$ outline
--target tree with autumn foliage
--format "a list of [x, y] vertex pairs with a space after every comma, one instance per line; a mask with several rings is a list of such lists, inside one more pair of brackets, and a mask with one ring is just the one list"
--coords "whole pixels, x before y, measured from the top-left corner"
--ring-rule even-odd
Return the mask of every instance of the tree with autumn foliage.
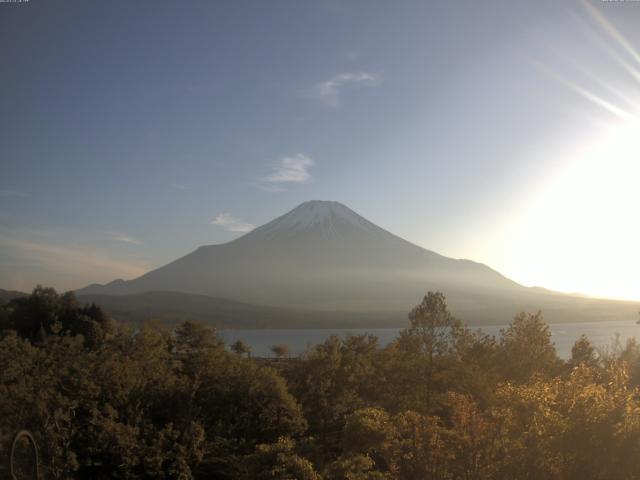
[[171, 326], [149, 324], [137, 329], [114, 323], [97, 305], [80, 305], [73, 295], [39, 287], [29, 296], [0, 307], [0, 452], [6, 450], [14, 432], [26, 428], [32, 431], [40, 448], [45, 479], [121, 479], [412, 480], [426, 478], [434, 480], [629, 479], [640, 478], [640, 349], [635, 340], [608, 350], [596, 350], [585, 337], [577, 340], [567, 361], [559, 359], [542, 315], [521, 313], [496, 337], [467, 329], [451, 316], [442, 293], [428, 293], [410, 315], [410, 324], [395, 341], [383, 347], [373, 335], [334, 336], [289, 360], [249, 357], [245, 343], [236, 344], [230, 353], [213, 328], [190, 321]]

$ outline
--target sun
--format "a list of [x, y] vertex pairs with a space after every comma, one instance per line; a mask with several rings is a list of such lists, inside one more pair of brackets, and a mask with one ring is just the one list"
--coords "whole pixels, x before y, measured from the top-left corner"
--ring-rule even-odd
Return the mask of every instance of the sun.
[[605, 297], [640, 300], [640, 120], [635, 119], [614, 124], [580, 146], [548, 180], [512, 223], [513, 247], [509, 255], [515, 276], [524, 283], [540, 285], [563, 291], [576, 292]]

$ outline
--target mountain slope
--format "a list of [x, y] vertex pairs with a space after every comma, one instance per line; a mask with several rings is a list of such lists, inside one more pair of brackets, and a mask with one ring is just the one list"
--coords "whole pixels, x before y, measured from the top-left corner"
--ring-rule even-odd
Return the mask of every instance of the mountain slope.
[[91, 286], [79, 292], [119, 295], [155, 291], [175, 291], [208, 295], [260, 304], [321, 309], [341, 309], [367, 311], [404, 308], [427, 288], [513, 290], [522, 288], [486, 266], [471, 261], [450, 259], [412, 244], [378, 227], [337, 202], [311, 201], [229, 243], [202, 247], [182, 258], [131, 281], [116, 281], [104, 286]]
[[590, 299], [521, 286], [486, 266], [472, 261], [451, 259], [412, 244], [375, 225], [338, 202], [309, 201], [302, 204], [286, 214], [228, 243], [204, 246], [177, 260], [130, 281], [117, 280], [106, 285], [92, 285], [77, 292], [81, 295], [133, 295], [148, 292], [168, 291], [203, 295], [257, 305], [308, 311], [378, 316], [386, 313], [395, 324], [429, 290], [443, 291], [454, 314], [471, 324], [508, 322], [516, 312], [543, 310], [548, 321], [635, 320], [638, 303]]
[[84, 304], [94, 303], [101, 306], [110, 315], [117, 320], [132, 323], [141, 323], [151, 320], [172, 323], [188, 320], [194, 320], [221, 328], [298, 328], [302, 325], [306, 328], [359, 328], [381, 326], [403, 326], [406, 322], [406, 315], [400, 313], [396, 314], [380, 313], [335, 312], [300, 310], [255, 305], [207, 296], [174, 292], [163, 292], [159, 291], [128, 295], [114, 295], [86, 294], [78, 296], [79, 301]]

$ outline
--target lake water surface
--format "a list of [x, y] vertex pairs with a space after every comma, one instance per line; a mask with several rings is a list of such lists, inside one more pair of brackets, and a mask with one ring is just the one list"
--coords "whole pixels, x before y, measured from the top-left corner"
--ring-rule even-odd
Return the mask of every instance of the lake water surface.
[[[301, 354], [310, 346], [322, 342], [332, 335], [343, 337], [349, 335], [371, 334], [378, 337], [381, 345], [385, 345], [395, 339], [401, 328], [373, 328], [369, 329], [290, 329], [268, 330], [223, 330], [219, 332], [227, 345], [238, 339], [242, 340], [252, 347], [252, 355], [260, 357], [268, 357], [273, 355], [269, 347], [276, 344], [285, 344], [289, 346], [293, 355]], [[558, 354], [561, 358], [569, 358], [571, 354], [571, 349], [575, 341], [583, 334], [587, 336], [596, 347], [610, 347], [618, 334], [623, 346], [629, 338], [640, 337], [640, 326], [634, 322], [624, 321], [607, 322], [571, 323], [549, 325]], [[497, 336], [507, 325], [493, 325], [480, 327], [469, 327], [473, 329], [480, 328], [486, 333]]]

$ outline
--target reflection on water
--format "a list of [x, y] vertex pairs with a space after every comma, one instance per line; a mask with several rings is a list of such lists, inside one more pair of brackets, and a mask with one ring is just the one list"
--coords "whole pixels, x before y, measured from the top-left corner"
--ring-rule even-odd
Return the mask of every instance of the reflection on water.
[[[289, 346], [292, 354], [297, 355], [304, 352], [309, 346], [322, 342], [331, 335], [344, 336], [348, 335], [371, 334], [378, 337], [381, 345], [385, 345], [395, 339], [401, 329], [395, 328], [373, 328], [369, 329], [293, 329], [271, 330], [224, 330], [219, 332], [227, 345], [240, 338], [252, 347], [252, 355], [261, 357], [274, 356], [268, 347], [277, 344], [285, 344]], [[623, 346], [629, 338], [640, 337], [640, 326], [633, 322], [623, 321], [608, 322], [572, 323], [550, 325], [553, 340], [559, 355], [563, 358], [569, 358], [573, 344], [582, 334], [586, 335], [595, 346], [607, 348], [611, 346], [617, 335]], [[480, 328], [487, 333], [493, 335], [499, 335], [500, 330], [505, 328], [505, 324], [470, 328], [474, 329]]]

